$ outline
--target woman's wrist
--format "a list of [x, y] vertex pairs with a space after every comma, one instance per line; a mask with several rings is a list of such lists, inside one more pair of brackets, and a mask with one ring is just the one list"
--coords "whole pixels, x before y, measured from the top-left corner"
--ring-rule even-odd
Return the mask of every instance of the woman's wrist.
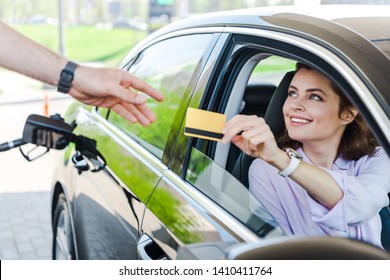
[[274, 156], [267, 161], [270, 164], [276, 168], [280, 171], [285, 169], [289, 164], [291, 159], [290, 158], [287, 154], [287, 153], [280, 149], [278, 149], [278, 151], [275, 156]]

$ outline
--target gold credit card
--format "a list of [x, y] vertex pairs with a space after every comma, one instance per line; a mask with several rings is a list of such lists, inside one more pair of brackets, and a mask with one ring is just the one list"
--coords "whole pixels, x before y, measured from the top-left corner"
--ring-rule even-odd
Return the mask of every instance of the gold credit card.
[[199, 109], [189, 108], [187, 110], [185, 125], [185, 129], [184, 134], [188, 136], [200, 138], [217, 141], [221, 140], [223, 136], [222, 131], [225, 125], [226, 121], [226, 115], [222, 114], [203, 110]]

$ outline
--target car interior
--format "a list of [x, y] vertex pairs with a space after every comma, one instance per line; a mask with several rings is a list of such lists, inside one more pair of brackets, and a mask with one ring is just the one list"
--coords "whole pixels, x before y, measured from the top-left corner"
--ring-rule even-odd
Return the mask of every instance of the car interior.
[[[243, 100], [240, 114], [252, 115], [256, 115], [260, 117], [264, 117], [266, 121], [275, 135], [282, 132], [284, 125], [283, 118], [280, 118], [282, 107], [287, 95], [288, 87], [294, 75], [294, 71], [289, 71], [284, 76], [277, 87], [272, 85], [264, 84], [250, 84], [248, 85], [242, 98]], [[248, 179], [248, 171], [251, 164], [254, 159], [242, 152], [235, 146], [231, 145], [228, 152], [228, 156], [226, 160], [226, 169], [246, 187], [249, 188]], [[390, 251], [390, 205], [383, 208], [380, 212], [382, 223], [382, 244], [386, 251]]]
[[[270, 101], [267, 109], [264, 116], [265, 119], [273, 133], [276, 135], [282, 132], [284, 125], [284, 121], [280, 116], [282, 113], [282, 106], [287, 94], [287, 90], [290, 83], [293, 77], [294, 72], [289, 72], [285, 74], [285, 75], [279, 85], [275, 90]], [[232, 170], [232, 174], [244, 184], [247, 188], [249, 187], [248, 178], [248, 171], [251, 164], [254, 159], [242, 152], [240, 152]]]
[[[382, 232], [381, 234], [382, 244], [385, 249], [386, 250], [390, 252], [390, 205], [388, 206], [383, 208], [380, 212], [380, 214], [382, 222]], [[390, 201], [390, 194], [388, 194], [389, 199]]]
[[[246, 89], [244, 94], [243, 101], [244, 105], [242, 110], [239, 114], [250, 115], [256, 115], [259, 117], [264, 117], [266, 111], [269, 103], [276, 89], [276, 86], [271, 84], [249, 84]], [[237, 146], [231, 145], [229, 151], [228, 159], [226, 167], [226, 170], [234, 174], [234, 170], [236, 163], [236, 161], [240, 154], [240, 151]]]

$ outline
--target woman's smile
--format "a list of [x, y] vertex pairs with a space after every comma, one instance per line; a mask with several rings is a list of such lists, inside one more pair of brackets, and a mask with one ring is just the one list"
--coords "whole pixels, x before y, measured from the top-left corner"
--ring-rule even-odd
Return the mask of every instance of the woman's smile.
[[298, 127], [306, 125], [311, 123], [312, 121], [312, 120], [305, 118], [297, 116], [290, 116], [290, 122], [291, 126], [296, 127]]

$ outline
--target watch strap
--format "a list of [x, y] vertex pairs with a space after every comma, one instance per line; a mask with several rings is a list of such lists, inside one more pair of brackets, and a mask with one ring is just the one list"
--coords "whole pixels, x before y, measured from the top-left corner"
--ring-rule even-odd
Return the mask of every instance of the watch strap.
[[300, 162], [299, 158], [294, 157], [289, 158], [291, 159], [289, 165], [284, 170], [279, 172], [279, 175], [284, 176], [282, 177], [287, 177], [293, 173], [293, 172], [298, 166]]
[[58, 91], [64, 93], [68, 93], [70, 89], [72, 82], [74, 78], [74, 73], [76, 68], [79, 65], [71, 61], [69, 61], [61, 72], [60, 77], [57, 88]]

